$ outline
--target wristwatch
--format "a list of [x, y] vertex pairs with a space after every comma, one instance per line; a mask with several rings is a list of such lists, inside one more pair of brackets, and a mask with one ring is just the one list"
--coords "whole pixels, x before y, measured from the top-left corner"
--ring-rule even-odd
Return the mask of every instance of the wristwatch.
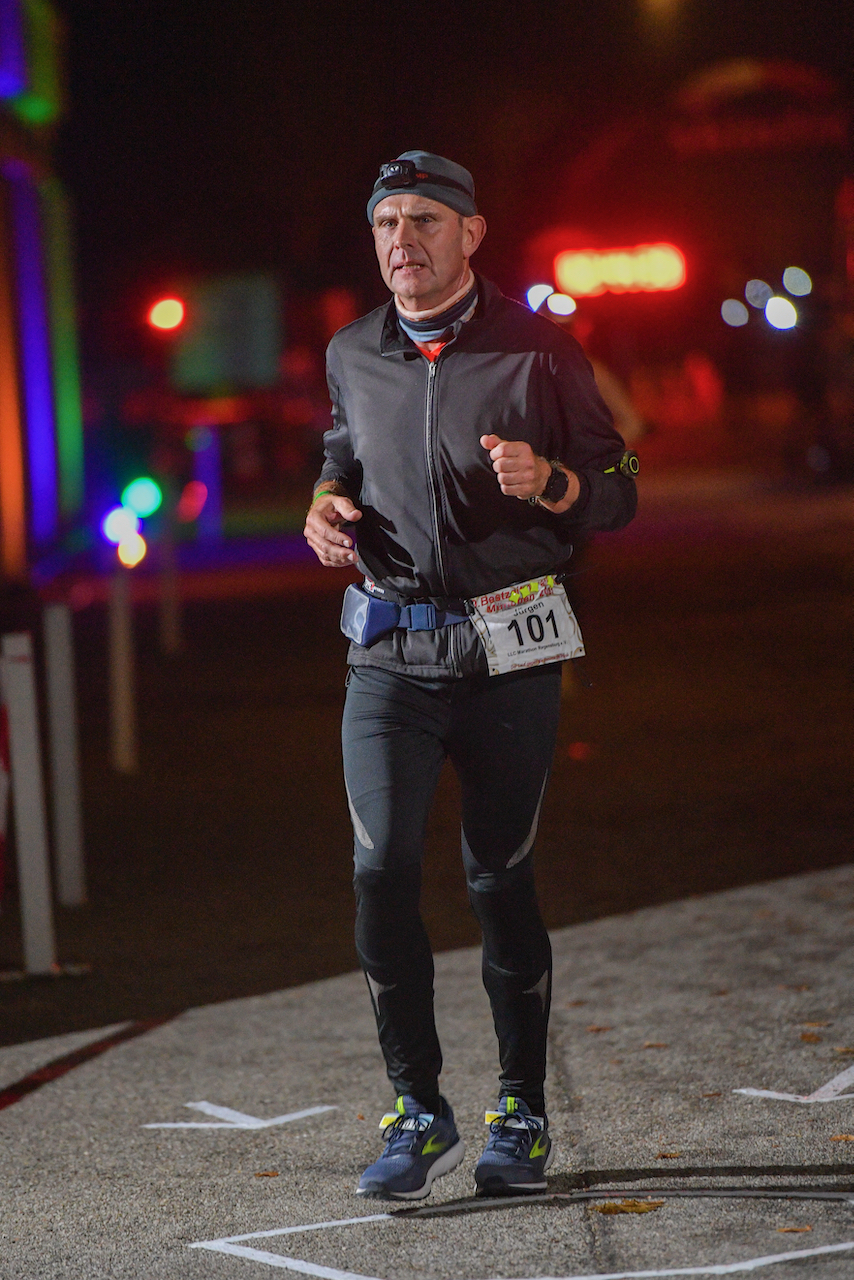
[[528, 498], [529, 503], [534, 504], [545, 502], [555, 505], [559, 503], [566, 495], [569, 485], [569, 478], [559, 462], [555, 460], [550, 460], [551, 471], [545, 486], [541, 494]]

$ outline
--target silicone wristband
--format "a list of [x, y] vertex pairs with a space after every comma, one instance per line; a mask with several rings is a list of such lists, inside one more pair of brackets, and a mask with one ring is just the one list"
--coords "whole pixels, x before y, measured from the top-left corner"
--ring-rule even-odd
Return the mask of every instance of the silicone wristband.
[[312, 506], [319, 497], [328, 495], [331, 496], [336, 496], [334, 492], [330, 490], [321, 490], [314, 494], [312, 501]]

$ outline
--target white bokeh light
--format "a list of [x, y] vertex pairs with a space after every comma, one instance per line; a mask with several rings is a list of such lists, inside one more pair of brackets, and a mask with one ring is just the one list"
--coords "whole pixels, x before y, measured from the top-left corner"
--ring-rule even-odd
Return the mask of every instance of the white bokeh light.
[[721, 315], [726, 324], [732, 327], [740, 327], [747, 324], [749, 319], [749, 313], [747, 308], [743, 303], [736, 299], [729, 298], [724, 301], [721, 306]]
[[789, 300], [780, 296], [772, 296], [765, 305], [765, 317], [775, 329], [784, 330], [792, 328], [797, 324], [798, 315], [795, 307]]
[[554, 293], [553, 286], [546, 284], [535, 284], [528, 289], [526, 296], [528, 304], [532, 311], [536, 312], [547, 298]]
[[798, 267], [791, 266], [786, 268], [782, 276], [783, 285], [791, 295], [799, 297], [805, 296], [811, 293], [813, 287], [811, 278], [807, 272]]
[[574, 313], [576, 309], [576, 304], [573, 298], [565, 294], [559, 293], [552, 293], [547, 300], [547, 305], [549, 309], [553, 314], [561, 316], [568, 316]]
[[126, 506], [117, 506], [107, 513], [102, 522], [102, 533], [106, 540], [116, 545], [137, 534], [140, 527], [140, 520], [136, 513]]
[[758, 309], [763, 309], [766, 305], [768, 301], [773, 295], [773, 290], [768, 283], [760, 279], [752, 279], [747, 282], [744, 292], [745, 297], [749, 304]]

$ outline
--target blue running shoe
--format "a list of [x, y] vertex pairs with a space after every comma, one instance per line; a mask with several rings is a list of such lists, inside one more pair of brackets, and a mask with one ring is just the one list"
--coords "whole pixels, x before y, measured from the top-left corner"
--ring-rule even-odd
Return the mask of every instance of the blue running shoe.
[[395, 1111], [384, 1116], [380, 1124], [386, 1144], [384, 1152], [376, 1162], [367, 1168], [360, 1180], [357, 1194], [366, 1198], [416, 1200], [427, 1196], [435, 1179], [449, 1173], [459, 1165], [464, 1155], [464, 1145], [457, 1131], [451, 1107], [443, 1100], [445, 1114], [440, 1116], [426, 1111], [418, 1101], [408, 1094], [397, 1098]]
[[548, 1134], [548, 1124], [546, 1118], [533, 1116], [525, 1103], [520, 1098], [504, 1097], [500, 1100], [498, 1110], [485, 1112], [485, 1121], [490, 1127], [490, 1136], [475, 1172], [477, 1195], [488, 1197], [530, 1193], [546, 1190], [547, 1184], [544, 1174], [553, 1161], [553, 1146]]

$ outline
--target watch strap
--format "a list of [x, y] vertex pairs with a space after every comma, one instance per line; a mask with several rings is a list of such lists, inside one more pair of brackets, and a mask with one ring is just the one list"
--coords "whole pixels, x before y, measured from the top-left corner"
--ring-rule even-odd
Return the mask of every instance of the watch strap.
[[550, 474], [542, 493], [529, 499], [529, 503], [536, 504], [549, 503], [555, 505], [561, 501], [566, 494], [569, 486], [569, 478], [558, 460], [549, 460], [551, 469]]

